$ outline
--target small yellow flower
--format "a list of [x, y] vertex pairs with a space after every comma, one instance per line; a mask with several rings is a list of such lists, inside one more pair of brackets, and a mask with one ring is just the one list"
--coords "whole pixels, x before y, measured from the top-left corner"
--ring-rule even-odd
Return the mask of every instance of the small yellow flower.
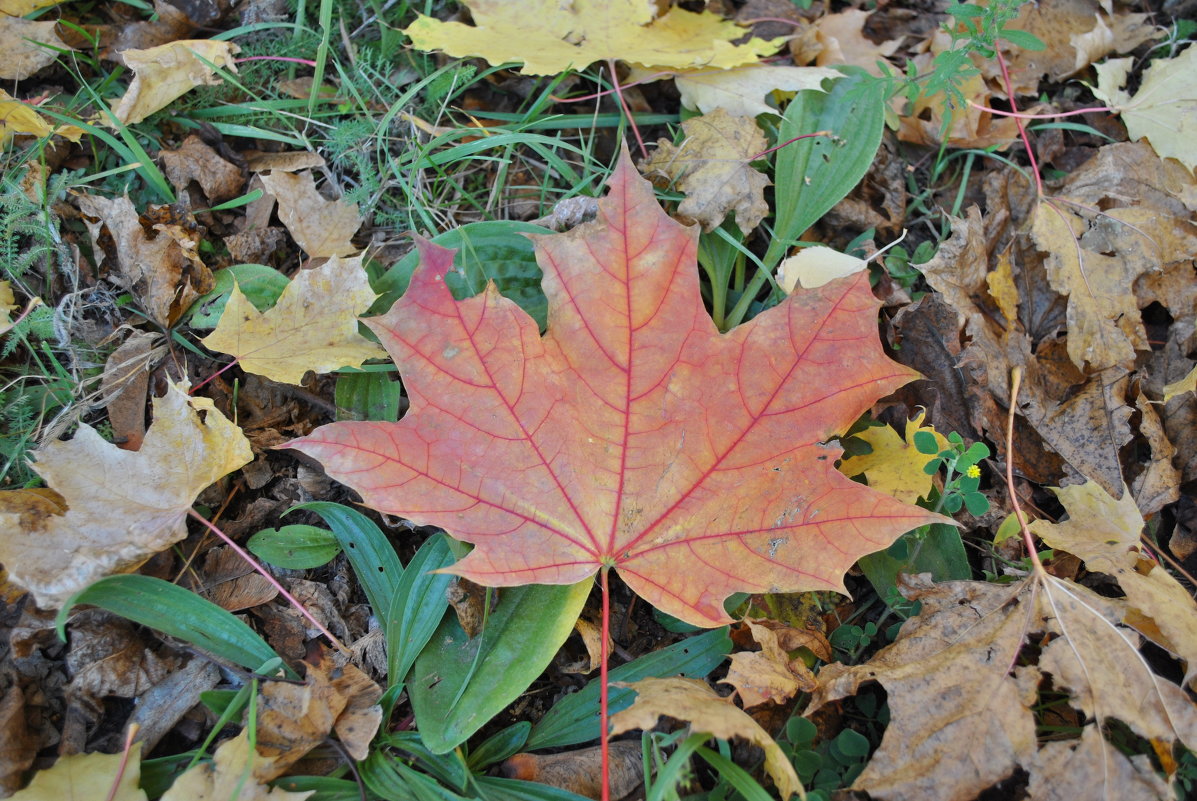
[[973, 465], [968, 467], [966, 471], [966, 476], [970, 478], [979, 478], [981, 473], [980, 469], [977, 465]]

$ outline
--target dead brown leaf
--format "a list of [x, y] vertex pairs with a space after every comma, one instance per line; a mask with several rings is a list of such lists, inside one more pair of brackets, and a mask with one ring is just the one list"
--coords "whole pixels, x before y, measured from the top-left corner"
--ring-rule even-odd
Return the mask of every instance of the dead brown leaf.
[[692, 118], [681, 124], [686, 138], [677, 147], [662, 138], [653, 154], [641, 167], [647, 177], [662, 179], [684, 192], [687, 197], [678, 207], [678, 214], [686, 221], [700, 222], [706, 232], [715, 229], [729, 213], [735, 212], [738, 227], [746, 234], [754, 229], [769, 211], [763, 193], [770, 182], [766, 176], [750, 166], [749, 161], [769, 146], [753, 118], [732, 116], [721, 108], [712, 113]]
[[882, 75], [883, 71], [878, 66], [877, 61], [884, 62], [898, 50], [901, 40], [892, 40], [878, 44], [863, 35], [863, 29], [872, 12], [856, 9], [848, 9], [838, 13], [828, 14], [819, 18], [814, 24], [816, 40], [822, 48], [815, 62], [820, 67], [826, 66], [855, 65], [874, 75]]
[[54, 62], [58, 56], [56, 49], [67, 50], [71, 49], [58, 36], [56, 30], [57, 23], [53, 20], [41, 21], [28, 20], [13, 16], [0, 16], [0, 80], [22, 80]]
[[160, 153], [166, 176], [178, 192], [183, 192], [191, 181], [198, 183], [210, 205], [216, 205], [235, 197], [240, 193], [245, 182], [240, 168], [224, 159], [197, 136], [189, 135], [179, 147], [172, 150], [163, 149]]
[[733, 686], [746, 709], [771, 701], [781, 703], [793, 697], [799, 692], [812, 692], [817, 685], [814, 674], [800, 657], [791, 658], [789, 652], [808, 645], [820, 651], [821, 658], [831, 658], [830, 649], [825, 638], [815, 633], [783, 626], [769, 625], [771, 621], [755, 621], [747, 619], [743, 622], [749, 629], [753, 638], [761, 647], [761, 651], [743, 651], [732, 654], [727, 677], [720, 682]]
[[[504, 777], [543, 784], [562, 789], [596, 800], [602, 797], [602, 772], [600, 746], [546, 755], [523, 753], [517, 754], [504, 761], [499, 770]], [[637, 741], [613, 741], [609, 746], [610, 797], [615, 800], [629, 795], [644, 786], [642, 745]]]
[[312, 258], [340, 256], [345, 257], [355, 254], [359, 250], [350, 241], [364, 221], [359, 213], [357, 204], [350, 204], [340, 200], [326, 200], [317, 190], [311, 173], [307, 170], [295, 173], [275, 171], [261, 176], [266, 191], [275, 197], [279, 205], [279, 217], [299, 246]]
[[146, 49], [127, 49], [120, 53], [123, 63], [135, 74], [126, 92], [113, 106], [112, 113], [120, 123], [129, 124], [140, 122], [197, 86], [220, 84], [220, 79], [211, 65], [237, 73], [234, 57], [240, 48], [232, 42], [220, 40], [178, 40]]
[[269, 788], [260, 783], [259, 772], [271, 772], [271, 758], [255, 753], [248, 740], [249, 730], [245, 729], [236, 737], [222, 743], [215, 753], [213, 763], [203, 763], [182, 774], [162, 797], [160, 801], [227, 801], [234, 798], [240, 801], [303, 801], [315, 791], [287, 792], [277, 788]]

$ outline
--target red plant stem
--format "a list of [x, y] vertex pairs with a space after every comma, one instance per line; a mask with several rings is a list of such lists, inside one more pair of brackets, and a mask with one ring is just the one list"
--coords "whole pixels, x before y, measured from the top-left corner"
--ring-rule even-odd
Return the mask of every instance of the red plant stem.
[[[555, 95], [549, 95], [554, 102], [563, 103], [569, 103], [582, 102], [597, 99], [615, 93], [617, 89], [610, 89], [585, 95], [572, 97], [563, 97]], [[621, 88], [625, 88], [632, 87], [656, 81], [666, 77], [674, 76], [678, 73], [667, 71], [661, 71], [639, 79], [630, 83], [621, 85]]]
[[198, 390], [218, 376], [238, 363], [239, 359], [235, 359], [218, 370], [188, 391], [188, 394], [193, 394]]
[[829, 136], [833, 133], [828, 130], [823, 130], [794, 137], [789, 140], [759, 153], [749, 158], [749, 162], [754, 161], [782, 148], [802, 139], [823, 136]]
[[1023, 142], [1034, 177], [1038, 196], [1042, 197], [1044, 193], [1042, 180], [1036, 157], [1021, 118], [1017, 116], [1018, 110], [1016, 105], [1015, 96], [1007, 65], [1001, 51], [1000, 47], [995, 47], [994, 51], [1003, 76], [1003, 81], [1009, 103], [1021, 138]]
[[612, 85], [615, 92], [619, 103], [627, 118], [643, 158], [647, 160], [648, 156], [647, 150], [633, 116], [624, 96], [620, 85], [615, 63], [613, 59], [608, 59], [607, 61], [611, 76]]
[[206, 527], [229, 546], [248, 564], [261, 575], [304, 617], [329, 640], [331, 644], [344, 654], [349, 654], [350, 650], [321, 623], [263, 567], [246, 551], [238, 545], [224, 532], [193, 510], [189, 510], [188, 514]]
[[140, 727], [136, 722], [130, 725], [125, 740], [121, 760], [107, 795], [106, 801], [115, 801], [125, 772], [127, 769], [132, 747], [136, 736]]
[[313, 68], [317, 66], [317, 61], [292, 57], [270, 56], [254, 56], [236, 59], [234, 60], [237, 63], [260, 60], [267, 60], [289, 62], [307, 65]]
[[991, 114], [1027, 120], [1052, 119], [1076, 116], [1093, 112], [1103, 112], [1112, 113], [1116, 111], [1109, 107], [1089, 107], [1066, 112], [1060, 112], [1048, 114], [1029, 114], [1013, 111], [1004, 111], [981, 105], [972, 101], [968, 101], [971, 107]]
[[1043, 575], [1045, 571], [1034, 544], [1033, 538], [1028, 527], [1025, 514], [1020, 506], [1013, 479], [1013, 435], [1014, 419], [1017, 408], [1017, 401], [1022, 375], [1022, 367], [1015, 367], [1011, 374], [1010, 396], [1005, 440], [1006, 450], [1006, 483], [1012, 506], [1030, 559], [1038, 574]]
[[600, 569], [600, 576], [602, 603], [602, 624], [600, 654], [601, 658], [600, 679], [601, 774], [602, 780], [601, 801], [610, 801], [609, 761], [608, 686], [608, 664], [610, 655], [608, 645], [610, 633], [610, 599], [608, 575], [609, 567], [605, 565]]

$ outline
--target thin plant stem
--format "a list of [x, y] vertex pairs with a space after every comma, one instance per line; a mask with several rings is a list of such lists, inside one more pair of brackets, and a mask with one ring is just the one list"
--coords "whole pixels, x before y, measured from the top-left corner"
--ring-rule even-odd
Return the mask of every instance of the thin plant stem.
[[189, 510], [188, 514], [207, 528], [230, 547], [248, 564], [261, 575], [305, 618], [328, 639], [331, 644], [344, 654], [350, 654], [349, 649], [321, 623], [260, 564], [250, 554], [237, 544], [224, 532], [193, 510]]
[[623, 94], [615, 64], [614, 59], [608, 59], [607, 61], [611, 76], [612, 85], [618, 99], [620, 105], [625, 114], [643, 158], [647, 159], [648, 155], [647, 150], [630, 109]]
[[797, 136], [757, 154], [747, 159], [748, 162], [754, 161], [782, 148], [802, 139], [823, 136], [831, 136], [832, 132], [828, 130], [823, 130]]
[[140, 728], [139, 724], [133, 722], [130, 726], [125, 739], [121, 760], [106, 797], [106, 801], [116, 801], [122, 779], [127, 769], [134, 740]]
[[1025, 120], [1055, 119], [1080, 115], [1093, 112], [1115, 113], [1114, 109], [1105, 106], [1084, 108], [1071, 111], [1046, 114], [1030, 114], [1014, 111], [1004, 111], [981, 105], [972, 101], [968, 101], [971, 107], [991, 114]]
[[1003, 82], [1012, 111], [1015, 115], [1014, 119], [1025, 148], [1035, 181], [1037, 194], [1040, 198], [1044, 195], [1042, 180], [1036, 157], [1022, 119], [1017, 115], [1018, 111], [1015, 99], [1015, 94], [1006, 62], [1000, 48], [995, 48], [994, 50], [1003, 78]]
[[234, 360], [222, 367], [211, 375], [195, 386], [190, 389], [188, 394], [193, 394], [198, 390], [221, 374], [229, 369], [238, 363], [239, 359], [234, 359]]
[[1014, 419], [1022, 376], [1022, 367], [1014, 367], [1011, 374], [1010, 396], [1005, 439], [1006, 451], [1006, 482], [1013, 509], [1019, 523], [1025, 546], [1037, 574], [1041, 577], [1046, 577], [1046, 572], [1035, 548], [1033, 539], [1027, 524], [1026, 516], [1021, 507], [1015, 490], [1013, 478], [1013, 431]]
[[235, 59], [236, 63], [261, 60], [288, 62], [302, 64], [313, 67], [317, 67], [317, 61], [292, 57], [274, 56], [251, 56], [242, 58]]
[[610, 633], [610, 614], [609, 567], [605, 564], [600, 570], [600, 579], [602, 602], [602, 627], [600, 645], [600, 682], [601, 772], [602, 780], [601, 801], [610, 801], [610, 786], [608, 704], [608, 664], [610, 655], [608, 645]]

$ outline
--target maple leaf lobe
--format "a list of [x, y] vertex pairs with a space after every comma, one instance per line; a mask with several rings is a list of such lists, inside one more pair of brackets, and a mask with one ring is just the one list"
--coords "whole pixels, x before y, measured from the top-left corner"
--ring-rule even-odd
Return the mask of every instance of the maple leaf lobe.
[[543, 339], [533, 319], [493, 289], [458, 303], [443, 281], [454, 254], [418, 241], [422, 259], [405, 294], [386, 315], [366, 321], [398, 365], [411, 400], [409, 413], [397, 423], [334, 423], [288, 445], [321, 461], [330, 475], [357, 490], [368, 506], [446, 531], [476, 547], [450, 570], [488, 586], [577, 582], [612, 564], [632, 589], [663, 611], [700, 626], [727, 622], [721, 603], [731, 593], [843, 588], [842, 575], [860, 555], [887, 547], [901, 532], [940, 518], [853, 482], [833, 470], [840, 449], [826, 444], [879, 398], [918, 375], [884, 356], [876, 335], [876, 301], [861, 275], [799, 293], [725, 335], [717, 331], [702, 303], [695, 260], [697, 230], [683, 227], [665, 215], [624, 152], [594, 221], [564, 234], [533, 236], [550, 313]]

